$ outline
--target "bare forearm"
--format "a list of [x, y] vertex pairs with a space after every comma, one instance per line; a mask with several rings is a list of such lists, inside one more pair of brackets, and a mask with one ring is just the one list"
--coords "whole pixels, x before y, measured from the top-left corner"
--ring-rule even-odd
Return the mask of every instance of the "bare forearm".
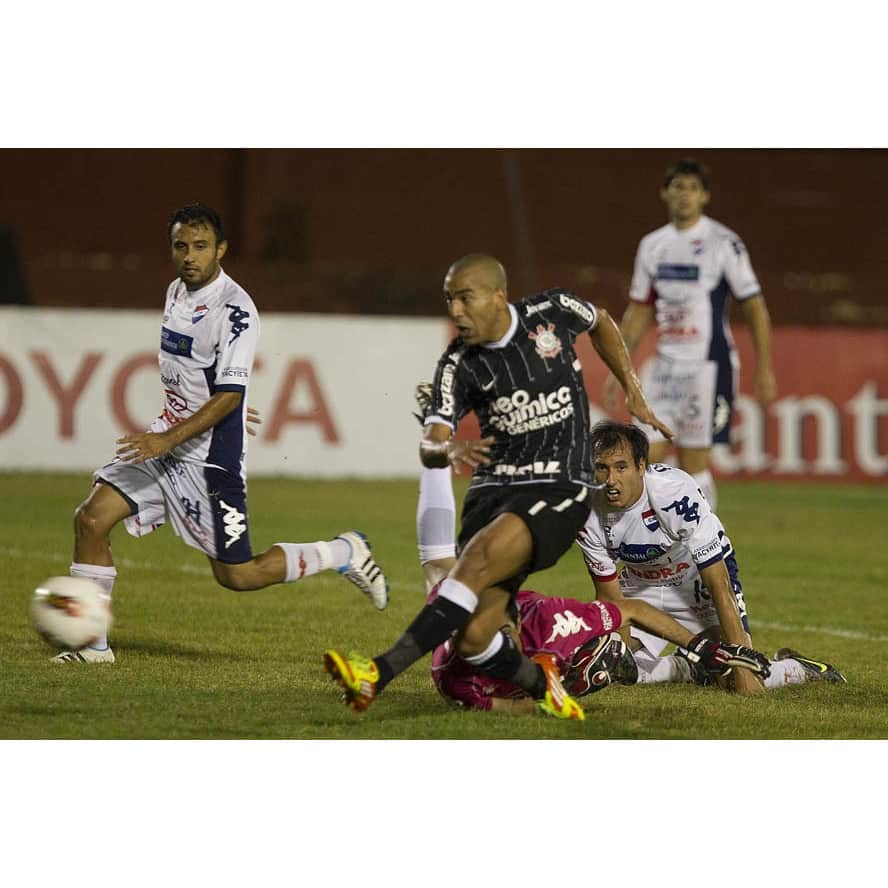
[[221, 422], [227, 415], [240, 406], [243, 395], [238, 392], [219, 392], [211, 397], [199, 410], [190, 417], [180, 423], [174, 425], [164, 433], [172, 448], [176, 447], [196, 437]]
[[589, 335], [595, 349], [627, 393], [632, 389], [636, 390], [640, 388], [638, 378], [633, 367], [627, 345], [616, 324], [610, 315], [604, 310], [600, 308], [598, 325]]
[[742, 302], [743, 313], [752, 338], [758, 368], [771, 367], [771, 325], [769, 313], [763, 296], [759, 295]]
[[729, 643], [743, 645], [750, 645], [751, 641], [743, 626], [736, 600], [734, 596], [727, 570], [723, 562], [719, 562], [706, 568], [700, 572], [701, 578], [709, 591], [719, 619], [722, 640]]
[[619, 604], [624, 616], [646, 631], [682, 647], [686, 646], [693, 636], [690, 632], [671, 617], [641, 600], [633, 599], [626, 599]]

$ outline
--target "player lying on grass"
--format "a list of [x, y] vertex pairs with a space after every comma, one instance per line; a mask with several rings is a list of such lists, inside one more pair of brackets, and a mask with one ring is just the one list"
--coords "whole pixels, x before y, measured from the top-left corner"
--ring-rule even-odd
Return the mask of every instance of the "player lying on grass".
[[[628, 599], [645, 601], [673, 617], [690, 632], [737, 645], [753, 645], [734, 551], [721, 523], [691, 476], [676, 467], [648, 463], [648, 437], [634, 425], [604, 420], [593, 427], [591, 437], [596, 481], [605, 486], [593, 495], [590, 516], [577, 538], [599, 599], [619, 604]], [[749, 670], [735, 672], [732, 679], [738, 692], [751, 693], [813, 679], [844, 683], [842, 674], [829, 664], [803, 656], [787, 647], [777, 651], [764, 684]], [[637, 627], [621, 632], [632, 648], [640, 670], [648, 673], [653, 681], [683, 680], [686, 670], [677, 658], [659, 657], [667, 642]]]

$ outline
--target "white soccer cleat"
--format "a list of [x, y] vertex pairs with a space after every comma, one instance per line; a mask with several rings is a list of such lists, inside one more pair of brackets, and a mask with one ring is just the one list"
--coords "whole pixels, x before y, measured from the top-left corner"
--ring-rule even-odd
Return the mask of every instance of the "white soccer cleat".
[[100, 650], [87, 647], [77, 651], [64, 651], [51, 658], [51, 663], [67, 663], [71, 662], [86, 663], [115, 663], [115, 658], [114, 653], [110, 647]]
[[347, 531], [337, 537], [349, 543], [351, 554], [348, 563], [337, 571], [355, 585], [369, 598], [377, 609], [382, 610], [388, 605], [388, 583], [382, 570], [372, 557], [369, 543], [364, 535], [358, 531]]

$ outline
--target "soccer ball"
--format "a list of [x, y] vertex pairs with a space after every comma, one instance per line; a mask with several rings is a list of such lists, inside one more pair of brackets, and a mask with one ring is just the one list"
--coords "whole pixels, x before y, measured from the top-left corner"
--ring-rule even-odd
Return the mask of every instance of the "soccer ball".
[[35, 589], [31, 602], [30, 613], [34, 628], [49, 644], [58, 649], [75, 651], [85, 647], [107, 634], [111, 625], [110, 596], [95, 582], [83, 577], [59, 576], [49, 578]]

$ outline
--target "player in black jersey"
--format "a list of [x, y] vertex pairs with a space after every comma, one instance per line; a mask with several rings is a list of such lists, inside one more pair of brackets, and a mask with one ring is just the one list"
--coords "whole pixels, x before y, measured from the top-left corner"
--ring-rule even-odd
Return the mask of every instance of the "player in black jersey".
[[[589, 440], [588, 400], [573, 342], [582, 332], [588, 332], [598, 353], [624, 387], [629, 412], [671, 438], [671, 433], [649, 410], [616, 323], [607, 314], [564, 290], [553, 289], [515, 304], [508, 303], [506, 273], [496, 258], [472, 253], [451, 265], [444, 282], [445, 301], [458, 334], [439, 361], [419, 455], [425, 467], [470, 466], [474, 475], [464, 503], [457, 561], [433, 602], [425, 607], [391, 649], [373, 659], [327, 650], [324, 667], [345, 689], [345, 702], [362, 711], [394, 677], [455, 633], [457, 654], [492, 676], [513, 682], [528, 691], [547, 715], [583, 719], [583, 709], [563, 691], [555, 664], [543, 654], [529, 661], [500, 629], [507, 621], [506, 608], [528, 574], [553, 565], [571, 544], [588, 517], [593, 473]], [[470, 409], [478, 415], [482, 439], [456, 442], [452, 436], [457, 423]]]

